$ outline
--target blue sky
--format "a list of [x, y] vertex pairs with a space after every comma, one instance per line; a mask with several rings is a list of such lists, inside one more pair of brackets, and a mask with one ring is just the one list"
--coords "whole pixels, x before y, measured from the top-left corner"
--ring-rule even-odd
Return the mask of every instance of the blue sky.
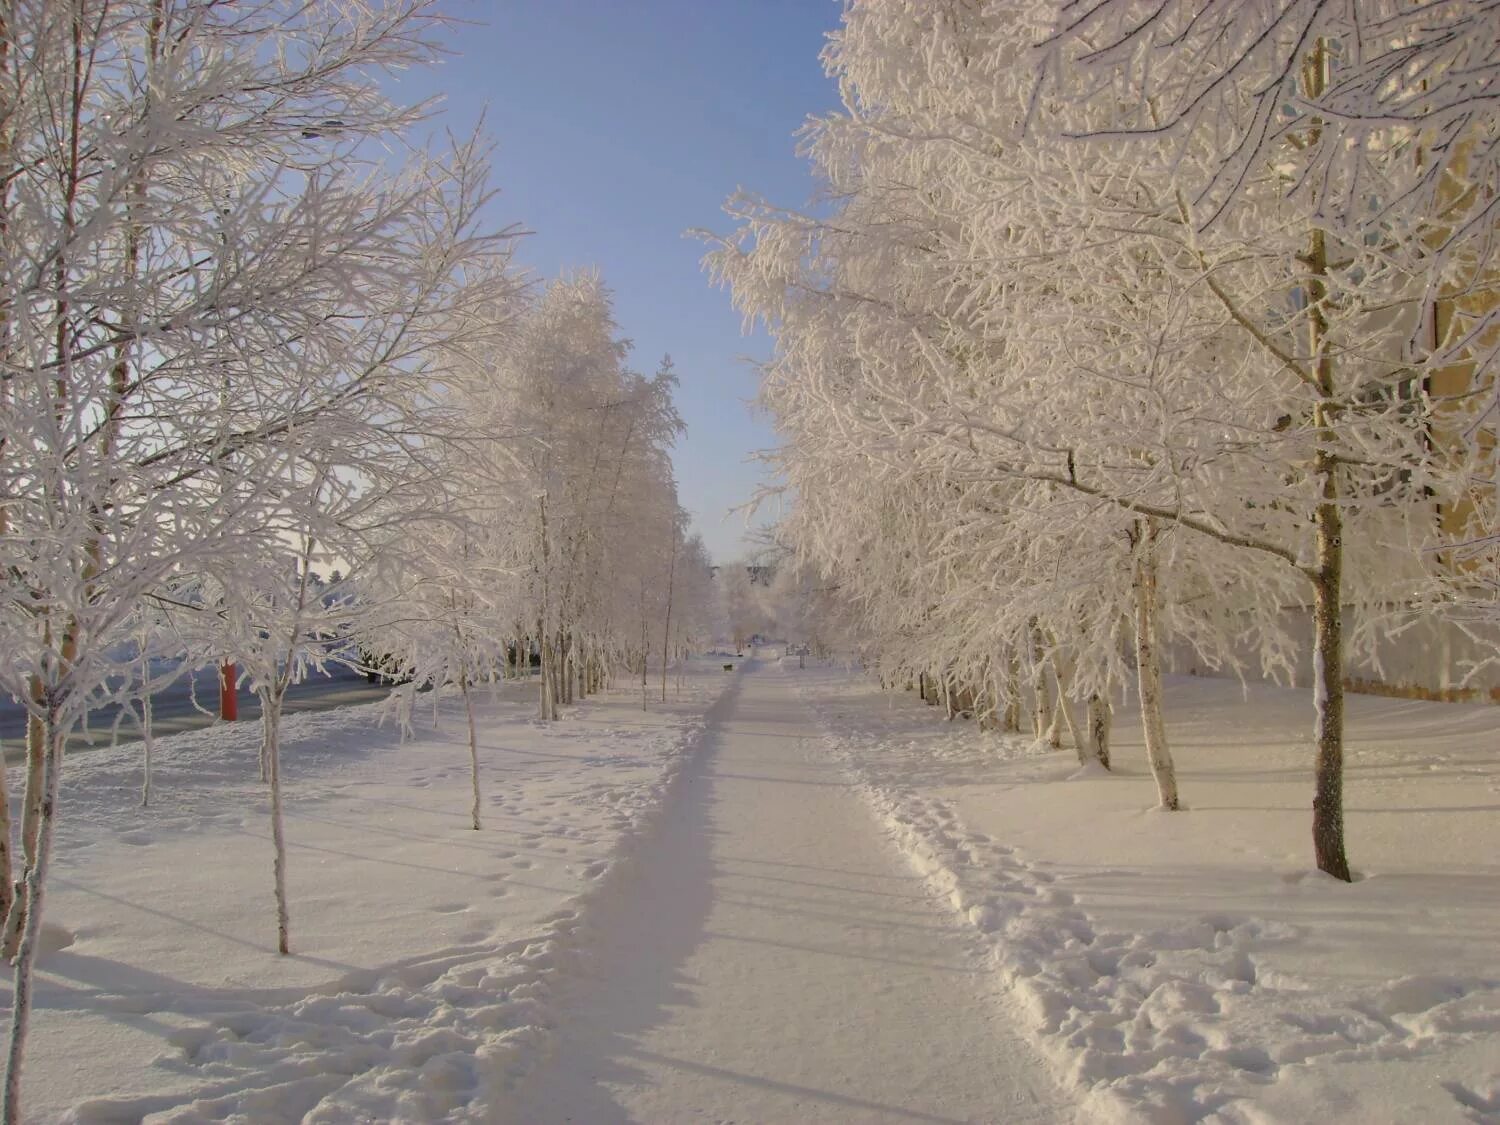
[[494, 222], [520, 222], [534, 233], [521, 246], [520, 259], [546, 277], [568, 268], [597, 265], [615, 294], [617, 321], [634, 344], [632, 365], [648, 373], [670, 352], [681, 380], [677, 403], [689, 430], [674, 454], [680, 494], [717, 561], [740, 554], [744, 519], [724, 513], [749, 499], [761, 472], [745, 458], [775, 441], [772, 429], [749, 416], [756, 378], [742, 357], [769, 354], [765, 336], [745, 337], [727, 294], [710, 287], [698, 264], [705, 247], [683, 233], [690, 228], [730, 229], [721, 204], [740, 185], [782, 204], [802, 206], [816, 190], [792, 136], [809, 115], [835, 108], [838, 94], [817, 59], [826, 33], [839, 23], [839, 0], [450, 0], [444, 10], [469, 23], [448, 36], [454, 55], [433, 72], [410, 75], [402, 84], [412, 97], [443, 94], [442, 123], [462, 132], [485, 113], [486, 130], [496, 143]]

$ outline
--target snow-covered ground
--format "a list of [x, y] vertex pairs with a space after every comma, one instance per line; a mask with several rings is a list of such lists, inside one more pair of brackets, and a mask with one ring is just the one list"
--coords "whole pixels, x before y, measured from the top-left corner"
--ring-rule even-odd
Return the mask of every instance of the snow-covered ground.
[[914, 873], [821, 744], [815, 719], [787, 676], [753, 660], [715, 712], [702, 746], [657, 834], [638, 854], [637, 874], [592, 919], [602, 940], [585, 949], [553, 1057], [513, 1094], [506, 1125], [708, 1122], [813, 1125], [973, 1121], [1044, 1125], [1074, 1120], [1074, 1107], [1048, 1064], [1009, 1019], [975, 936], [945, 905], [945, 896]]
[[378, 705], [288, 717], [283, 728], [293, 956], [276, 956], [266, 791], [256, 779], [258, 723], [220, 726], [159, 741], [152, 807], [138, 808], [139, 745], [78, 754], [68, 763], [24, 1089], [27, 1121], [307, 1121], [488, 1119], [497, 1097], [544, 1052], [552, 1031], [552, 991], [574, 950], [583, 907], [607, 887], [700, 738], [705, 713], [732, 678], [704, 662], [687, 675], [680, 698], [642, 710], [638, 691], [594, 697], [552, 727], [534, 721], [534, 685], [508, 685], [479, 707], [484, 826], [470, 829], [467, 732], [458, 700], [445, 697], [434, 728], [431, 697], [419, 697], [414, 737], [402, 745], [393, 724], [377, 725]]
[[469, 829], [467, 745], [458, 701], [426, 697], [405, 745], [372, 706], [291, 717], [285, 728], [293, 956], [274, 954], [270, 850], [253, 723], [162, 739], [152, 808], [138, 809], [139, 746], [79, 754], [70, 761], [25, 1087], [27, 1120], [93, 1122], [932, 1121], [1497, 1122], [1500, 1108], [1500, 708], [1350, 698], [1349, 848], [1361, 879], [1343, 886], [1309, 870], [1309, 694], [1193, 677], [1171, 682], [1168, 717], [1188, 812], [1156, 813], [1138, 735], [1123, 711], [1116, 723], [1116, 773], [1077, 769], [1073, 754], [978, 730], [842, 670], [791, 659], [724, 673], [718, 661], [698, 663], [674, 701], [642, 709], [634, 691], [589, 700], [549, 727], [533, 720], [532, 688], [512, 685], [480, 707], [485, 827]]
[[885, 695], [857, 676], [831, 668], [797, 670], [795, 658], [783, 662], [816, 710], [827, 739], [911, 861], [988, 942], [990, 957], [1032, 1033], [1074, 1086], [1086, 1119], [1246, 1122], [1498, 1122], [1500, 1110], [1500, 708], [1349, 696], [1348, 844], [1359, 881], [1342, 885], [1311, 869], [1311, 700], [1309, 692], [1186, 677], [1170, 681], [1167, 714], [1187, 812], [1154, 812], [1154, 790], [1128, 708], [1116, 717], [1115, 774], [1079, 769], [1072, 751], [1037, 750], [1026, 737], [985, 734], [905, 695]]

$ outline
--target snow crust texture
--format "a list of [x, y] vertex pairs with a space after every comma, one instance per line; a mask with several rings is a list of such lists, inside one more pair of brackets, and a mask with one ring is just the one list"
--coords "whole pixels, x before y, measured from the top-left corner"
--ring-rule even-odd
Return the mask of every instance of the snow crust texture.
[[33, 1106], [39, 1119], [73, 1122], [486, 1121], [553, 1043], [557, 983], [575, 970], [590, 904], [605, 895], [701, 741], [704, 712], [725, 686], [723, 676], [689, 675], [683, 701], [642, 713], [638, 695], [624, 692], [585, 703], [560, 723], [545, 725], [528, 718], [535, 702], [512, 687], [481, 709], [487, 823], [480, 833], [467, 828], [467, 747], [460, 704], [442, 700], [439, 725], [402, 746], [369, 707], [295, 716], [286, 723], [294, 956], [275, 958], [262, 790], [254, 781], [254, 730], [225, 726], [161, 741], [158, 746], [160, 808], [130, 808], [138, 767], [129, 748], [76, 757], [65, 788], [72, 804], [48, 952], [41, 964]]
[[595, 918], [602, 940], [590, 948], [551, 1061], [520, 1089], [506, 1120], [520, 1123], [729, 1122], [863, 1123], [1001, 1121], [1011, 1125], [1063, 1125], [1075, 1116], [1049, 1065], [1015, 1027], [993, 995], [999, 986], [967, 929], [948, 915], [941, 898], [914, 874], [823, 748], [811, 715], [788, 680], [756, 660], [715, 710], [704, 748], [630, 879]]
[[[904, 696], [890, 700], [845, 674], [825, 669], [796, 673], [825, 730], [826, 742], [910, 861], [988, 943], [991, 961], [1041, 1047], [1060, 1065], [1090, 1120], [1253, 1123], [1312, 1120], [1493, 1122], [1500, 1119], [1500, 972], [1493, 941], [1500, 832], [1485, 824], [1472, 782], [1482, 780], [1490, 802], [1500, 786], [1494, 758], [1498, 715], [1490, 709], [1358, 699], [1351, 807], [1383, 819], [1405, 815], [1404, 870], [1368, 872], [1353, 887], [1287, 864], [1305, 845], [1273, 815], [1260, 818], [1261, 839], [1248, 846], [1226, 804], [1258, 804], [1269, 794], [1246, 785], [1249, 768], [1300, 781], [1291, 759], [1307, 693], [1267, 689], [1236, 706], [1224, 682], [1183, 679], [1171, 684], [1169, 715], [1197, 719], [1213, 708], [1232, 750], [1181, 739], [1191, 813], [1147, 811], [1151, 793], [1138, 736], [1123, 730], [1115, 777], [1020, 737], [982, 734]], [[1390, 723], [1427, 752], [1424, 761], [1387, 756], [1358, 741], [1361, 714]], [[1467, 774], [1470, 799], [1458, 808], [1421, 810], [1434, 796], [1420, 787], [1438, 762]], [[1468, 850], [1446, 852], [1443, 816], [1473, 820]], [[1363, 838], [1357, 810], [1352, 839], [1384, 859], [1383, 838]], [[1378, 783], [1360, 786], [1361, 776], [1386, 772], [1403, 783], [1394, 793]]]

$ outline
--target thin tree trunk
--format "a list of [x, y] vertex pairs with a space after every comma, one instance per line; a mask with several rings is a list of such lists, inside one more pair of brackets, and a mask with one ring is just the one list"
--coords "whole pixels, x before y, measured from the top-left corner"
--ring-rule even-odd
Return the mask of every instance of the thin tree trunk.
[[671, 530], [672, 544], [670, 555], [665, 617], [663, 635], [663, 663], [661, 677], [661, 700], [664, 704], [667, 700], [667, 684], [669, 657], [669, 646], [677, 548], [677, 530], [674, 522]]
[[1060, 692], [1058, 702], [1058, 710], [1061, 715], [1069, 736], [1073, 741], [1080, 766], [1087, 764], [1088, 756], [1086, 740], [1075, 721], [1072, 704], [1068, 697]]
[[[36, 931], [30, 904], [39, 902], [44, 861], [44, 823], [52, 815], [45, 796], [54, 738], [66, 737], [57, 731], [57, 700], [49, 695], [42, 681], [34, 676], [29, 683], [32, 702], [49, 717], [46, 722], [29, 715], [27, 791], [23, 799], [23, 844], [26, 854], [26, 876], [16, 887], [7, 919], [2, 951], [6, 959], [18, 958], [25, 935]], [[64, 186], [59, 251], [52, 271], [55, 287], [55, 352], [59, 373], [56, 384], [56, 421], [61, 426], [67, 398], [73, 391], [73, 330], [68, 282], [71, 251], [77, 228], [76, 203], [81, 180], [80, 167], [82, 109], [86, 79], [83, 48], [84, 16], [80, 5], [74, 8], [70, 31], [70, 95], [68, 107], [67, 161], [59, 171]], [[15, 1067], [14, 1075], [7, 1069], [4, 1111], [8, 1125], [11, 1113], [19, 1116], [18, 1086], [21, 1053], [13, 1042], [11, 1059]], [[77, 630], [74, 622], [63, 632], [60, 656], [63, 669], [70, 667], [76, 657]], [[46, 644], [50, 648], [55, 640], [50, 623], [44, 626]], [[97, 543], [91, 543], [88, 553], [97, 564]], [[86, 578], [92, 579], [89, 565], [85, 567]], [[24, 1038], [24, 1023], [18, 1027]], [[56, 785], [55, 770], [50, 783]]]
[[[259, 782], [266, 783], [270, 781], [270, 775], [268, 748], [265, 739], [263, 738], [261, 744], [259, 754]], [[410, 721], [410, 716], [408, 716], [408, 724]]]
[[[3, 945], [3, 931], [18, 893], [14, 884], [13, 828], [6, 765], [0, 755], [0, 945]], [[0, 108], [0, 257], [7, 261], [11, 260], [11, 173], [14, 161], [14, 130], [17, 120], [16, 105], [7, 104]], [[12, 89], [10, 43], [13, 32], [10, 22], [11, 9], [8, 5], [0, 11], [0, 91], [8, 92]], [[0, 362], [8, 366], [11, 355], [12, 329], [10, 301], [0, 301]], [[9, 380], [0, 380], [0, 411], [7, 410], [10, 393]], [[9, 520], [7, 508], [0, 503], [0, 538], [8, 531]], [[5, 439], [0, 435], [0, 454], [4, 451]]]
[[0, 754], [0, 928], [8, 918], [16, 893], [12, 882], [13, 874], [12, 836], [13, 828], [10, 810], [10, 799], [6, 764]]
[[539, 499], [539, 533], [542, 563], [541, 572], [542, 603], [538, 623], [538, 640], [541, 650], [541, 716], [544, 721], [554, 721], [557, 711], [556, 696], [551, 683], [550, 664], [553, 657], [549, 652], [549, 620], [551, 616], [550, 597], [550, 546], [545, 492]]
[[43, 723], [46, 748], [43, 763], [41, 813], [34, 857], [28, 862], [24, 879], [26, 909], [15, 960], [10, 1041], [5, 1070], [3, 1102], [0, 1106], [0, 1120], [6, 1125], [22, 1125], [20, 1083], [32, 1004], [32, 983], [40, 936], [47, 874], [53, 845], [58, 795], [65, 737], [55, 706], [49, 706], [47, 721]]
[[[547, 678], [545, 665], [546, 661], [546, 648], [545, 641], [538, 639], [538, 649], [540, 680], [538, 687], [539, 717], [544, 721], [549, 719]], [[540, 637], [541, 622], [538, 623]]]
[[976, 720], [981, 731], [990, 732], [998, 727], [999, 701], [999, 684], [993, 661], [986, 658], [979, 679], [979, 686], [976, 690], [974, 703]]
[[643, 591], [641, 602], [641, 693], [642, 711], [647, 710], [648, 696], [648, 680], [649, 626], [645, 612], [644, 593]]
[[466, 670], [461, 669], [459, 679], [461, 691], [466, 711], [471, 762], [472, 802], [471, 816], [473, 829], [477, 831], [481, 829], [481, 792], [475, 715]]
[[551, 650], [551, 644], [543, 632], [539, 641], [540, 663], [539, 682], [540, 717], [545, 721], [551, 721], [556, 718], [557, 710], [551, 667], [554, 656]]
[[[26, 873], [35, 866], [41, 826], [47, 752], [46, 724], [34, 714], [27, 714], [27, 765], [22, 807], [21, 841], [23, 858], [23, 870], [15, 879], [3, 937], [0, 941], [0, 955], [6, 962], [15, 961], [25, 926], [28, 900]], [[45, 696], [45, 688], [40, 679], [33, 677], [31, 681], [32, 702], [39, 706]]]
[[1110, 739], [1112, 715], [1108, 699], [1098, 694], [1092, 694], [1088, 701], [1088, 717], [1090, 746], [1094, 756], [1105, 769], [1110, 769]]
[[143, 647], [142, 655], [143, 675], [143, 683], [141, 701], [141, 727], [143, 743], [143, 773], [141, 797], [141, 807], [148, 807], [151, 798], [154, 745], [153, 722], [153, 711], [150, 690], [149, 660], [147, 650]]
[[277, 923], [278, 951], [284, 955], [289, 953], [289, 915], [286, 891], [286, 854], [282, 794], [279, 765], [279, 723], [281, 715], [282, 691], [263, 691], [259, 693], [261, 697], [264, 758], [267, 762], [270, 791], [271, 830], [274, 856], [273, 861], [274, 891]]
[[1051, 743], [1053, 712], [1049, 689], [1046, 678], [1046, 671], [1044, 667], [1038, 669], [1033, 678], [1033, 689], [1034, 703], [1033, 726], [1035, 738], [1039, 741], [1046, 740]]
[[[1055, 750], [1060, 749], [1062, 744], [1061, 732], [1063, 720], [1066, 715], [1066, 704], [1059, 691], [1055, 695], [1049, 693], [1050, 718], [1047, 727], [1045, 736], [1049, 748]], [[1044, 680], [1047, 674], [1045, 668], [1043, 674]]]
[[[1320, 487], [1320, 502], [1315, 512], [1316, 561], [1312, 578], [1314, 589], [1314, 667], [1316, 764], [1312, 831], [1317, 868], [1338, 879], [1351, 882], [1344, 835], [1343, 784], [1342, 514], [1339, 507], [1338, 459], [1333, 452], [1338, 405], [1334, 400], [1334, 362], [1327, 342], [1328, 250], [1324, 231], [1312, 230], [1308, 257], [1309, 333], [1320, 397], [1314, 406], [1313, 421], [1319, 440], [1313, 468]], [[1313, 98], [1325, 90], [1328, 76], [1328, 47], [1320, 38], [1310, 53], [1304, 68], [1304, 87]], [[1321, 130], [1321, 122], [1314, 119], [1313, 130]]]
[[588, 698], [589, 686], [587, 682], [587, 660], [582, 639], [579, 633], [575, 631], [572, 637], [571, 646], [575, 655], [571, 668], [571, 675], [575, 685], [575, 696], [580, 702]]
[[1316, 722], [1315, 733], [1317, 747], [1313, 812], [1313, 837], [1317, 869], [1346, 882], [1352, 881], [1346, 853], [1343, 808], [1343, 671], [1341, 615], [1338, 572], [1340, 547], [1335, 537], [1325, 534], [1324, 520], [1319, 519], [1318, 548], [1322, 573], [1315, 585], [1314, 650]]
[[1136, 648], [1140, 701], [1144, 739], [1149, 764], [1158, 789], [1161, 809], [1176, 810], [1180, 807], [1174, 768], [1167, 740], [1164, 720], [1159, 647], [1157, 641], [1157, 608], [1158, 588], [1156, 551], [1159, 529], [1154, 519], [1147, 519], [1136, 523], [1137, 550], [1134, 589], [1136, 606]]
[[1019, 675], [1019, 658], [1013, 650], [1007, 660], [1006, 689], [1006, 699], [1003, 723], [1003, 729], [1008, 732], [1019, 733], [1021, 729], [1021, 709], [1022, 705]]
[[1059, 659], [1055, 653], [1051, 661], [1057, 685], [1057, 708], [1073, 742], [1080, 765], [1087, 764], [1088, 754], [1086, 741], [1075, 721], [1071, 699], [1072, 679], [1075, 666], [1073, 661], [1065, 658]]

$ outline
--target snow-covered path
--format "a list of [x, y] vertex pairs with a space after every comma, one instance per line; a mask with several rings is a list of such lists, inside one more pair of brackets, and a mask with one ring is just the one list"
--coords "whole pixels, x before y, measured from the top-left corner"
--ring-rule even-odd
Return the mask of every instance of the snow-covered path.
[[553, 1060], [517, 1091], [515, 1120], [557, 1122], [1063, 1121], [1072, 1117], [1043, 1060], [1007, 1023], [1005, 1007], [969, 937], [880, 832], [871, 814], [820, 747], [811, 715], [780, 670], [751, 661], [714, 712], [706, 743], [655, 838], [640, 852], [635, 877], [593, 919], [597, 958], [564, 1017]]

